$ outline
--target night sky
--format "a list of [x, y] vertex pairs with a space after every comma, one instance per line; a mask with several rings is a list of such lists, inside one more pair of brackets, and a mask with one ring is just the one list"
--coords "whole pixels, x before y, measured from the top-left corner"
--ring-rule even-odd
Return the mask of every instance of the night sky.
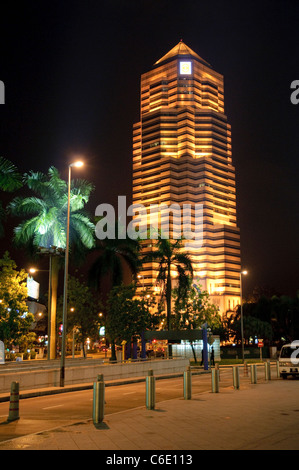
[[[0, 22], [1, 47], [0, 78], [5, 84], [6, 104], [0, 106], [0, 154], [15, 163], [21, 172], [33, 170], [46, 172], [50, 165], [56, 166], [65, 178], [73, 155], [82, 153], [87, 165], [75, 175], [92, 181], [97, 188], [87, 207], [93, 216], [98, 203], [116, 204], [118, 195], [126, 195], [130, 204], [132, 189], [132, 125], [139, 120], [140, 76], [182, 39], [190, 47], [213, 66], [215, 70], [225, 76], [225, 111], [232, 128], [233, 162], [236, 168], [238, 224], [241, 230], [242, 264], [250, 272], [243, 284], [245, 295], [256, 286], [267, 286], [293, 296], [299, 288], [298, 210], [299, 138], [299, 105], [293, 105], [290, 100], [292, 81], [299, 80], [299, 2], [295, 0], [267, 1], [133, 0], [67, 1], [9, 2], [2, 11]], [[6, 238], [1, 240], [1, 252], [10, 248], [11, 230], [7, 229]]]

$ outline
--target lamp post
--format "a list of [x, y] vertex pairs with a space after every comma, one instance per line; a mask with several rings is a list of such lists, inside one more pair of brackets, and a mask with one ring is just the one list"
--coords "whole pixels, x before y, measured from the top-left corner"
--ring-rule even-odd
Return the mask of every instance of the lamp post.
[[242, 291], [242, 275], [247, 275], [247, 271], [245, 270], [244, 270], [240, 272], [240, 298], [241, 316], [241, 333], [242, 351], [242, 360], [244, 364], [244, 337], [243, 318], [243, 310]]
[[67, 211], [67, 227], [66, 238], [65, 261], [64, 284], [63, 307], [62, 332], [61, 358], [60, 377], [60, 387], [64, 387], [65, 371], [65, 358], [66, 340], [67, 318], [67, 299], [68, 277], [68, 272], [69, 250], [69, 242], [70, 220], [70, 201], [71, 179], [71, 167], [79, 167], [83, 166], [83, 162], [78, 161], [69, 165], [68, 170], [68, 188]]

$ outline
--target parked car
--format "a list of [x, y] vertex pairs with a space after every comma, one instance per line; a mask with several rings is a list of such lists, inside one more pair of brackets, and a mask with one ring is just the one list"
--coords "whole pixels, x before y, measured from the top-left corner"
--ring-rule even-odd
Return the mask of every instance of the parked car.
[[280, 375], [283, 379], [287, 379], [288, 376], [297, 377], [299, 376], [299, 359], [297, 356], [299, 353], [299, 343], [294, 342], [292, 343], [283, 345], [280, 352], [279, 359], [279, 371]]

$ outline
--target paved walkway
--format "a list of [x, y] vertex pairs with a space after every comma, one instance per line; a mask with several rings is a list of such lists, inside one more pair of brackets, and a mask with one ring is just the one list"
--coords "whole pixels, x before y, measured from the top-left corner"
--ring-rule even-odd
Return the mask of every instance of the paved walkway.
[[193, 396], [191, 400], [177, 399], [157, 403], [155, 410], [148, 410], [144, 407], [116, 414], [106, 415], [103, 422], [95, 426], [91, 420], [0, 443], [0, 450], [95, 450], [112, 451], [111, 456], [125, 450], [132, 451], [131, 455], [138, 455], [138, 451], [148, 450], [152, 453], [163, 451], [188, 451], [203, 450], [299, 450], [299, 380], [274, 380], [254, 385], [250, 384], [239, 390], [231, 388], [224, 389], [217, 393], [206, 392]]

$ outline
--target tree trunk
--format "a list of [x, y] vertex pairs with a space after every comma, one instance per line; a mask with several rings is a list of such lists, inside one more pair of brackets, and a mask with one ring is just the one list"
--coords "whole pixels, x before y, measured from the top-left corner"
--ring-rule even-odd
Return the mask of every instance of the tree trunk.
[[192, 350], [195, 362], [196, 364], [197, 362], [197, 360], [195, 351], [193, 343], [194, 342], [190, 340], [190, 343]]
[[48, 335], [48, 340], [49, 356], [48, 354], [49, 359], [56, 359], [56, 321], [57, 299], [58, 282], [59, 270], [59, 256], [54, 256], [52, 257], [50, 273], [51, 279], [51, 295], [51, 300], [50, 319]]
[[115, 341], [113, 341], [115, 340], [111, 341], [111, 356], [110, 360], [112, 361], [116, 361], [117, 360], [116, 355]]
[[170, 326], [171, 310], [171, 293], [172, 289], [171, 280], [170, 263], [168, 267], [167, 278], [166, 294], [167, 312], [167, 327], [168, 331], [170, 330]]

